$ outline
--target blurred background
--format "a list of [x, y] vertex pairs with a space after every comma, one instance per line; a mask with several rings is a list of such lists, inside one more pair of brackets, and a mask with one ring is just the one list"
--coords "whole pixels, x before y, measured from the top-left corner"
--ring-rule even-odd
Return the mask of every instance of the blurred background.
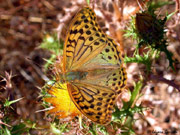
[[[45, 112], [35, 112], [45, 108], [41, 105], [42, 100], [40, 96], [40, 88], [44, 86], [46, 80], [51, 77], [52, 73], [45, 68], [46, 61], [44, 60], [50, 58], [52, 53], [46, 49], [40, 48], [40, 45], [48, 38], [57, 33], [58, 40], [64, 41], [69, 23], [78, 10], [87, 5], [87, 0], [0, 0], [0, 129], [8, 129], [10, 130], [15, 126], [23, 123], [29, 129], [24, 128], [20, 134], [27, 134], [28, 132], [31, 134], [52, 134], [50, 122], [53, 121], [45, 116]], [[168, 60], [163, 52], [158, 60], [153, 61], [153, 71], [159, 78], [159, 79], [151, 77], [141, 91], [143, 95], [140, 99], [138, 103], [146, 107], [150, 107], [150, 110], [145, 112], [143, 116], [135, 115], [136, 120], [133, 126], [136, 134], [156, 134], [151, 131], [164, 131], [168, 130], [169, 134], [180, 134], [180, 94], [176, 88], [179, 88], [180, 84], [180, 64], [175, 65], [176, 72], [172, 71], [172, 69], [168, 67]], [[133, 56], [136, 42], [130, 38], [124, 38], [124, 32], [129, 26], [129, 22], [134, 15], [142, 9], [142, 1], [126, 0], [93, 0], [90, 4], [97, 14], [99, 24], [104, 32], [105, 32], [117, 41], [124, 55]], [[168, 50], [173, 53], [173, 57], [179, 62], [180, 58], [180, 13], [178, 12], [169, 19], [166, 24], [166, 35], [169, 45]], [[144, 65], [135, 63], [126, 64], [128, 75], [128, 83], [127, 88], [131, 90], [133, 89], [133, 82], [137, 82], [140, 78], [140, 75], [146, 74]], [[173, 12], [179, 9], [179, 0], [171, 0], [170, 3], [158, 9], [157, 14], [165, 15]], [[22, 98], [24, 98], [19, 101], [6, 108], [4, 105], [7, 99], [11, 101]], [[72, 132], [66, 133], [67, 134], [83, 134], [83, 133], [76, 124]], [[164, 78], [171, 81], [166, 83], [160, 79]], [[169, 0], [163, 0], [163, 2], [167, 2]], [[36, 125], [35, 129], [32, 125]]]

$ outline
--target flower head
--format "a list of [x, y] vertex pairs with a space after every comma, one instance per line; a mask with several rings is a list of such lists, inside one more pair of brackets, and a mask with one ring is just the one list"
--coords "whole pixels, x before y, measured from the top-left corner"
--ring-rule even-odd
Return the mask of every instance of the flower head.
[[48, 91], [48, 93], [53, 97], [49, 97], [45, 98], [45, 101], [49, 103], [51, 103], [54, 108], [52, 108], [52, 109], [48, 111], [48, 113], [52, 113], [59, 117], [60, 118], [71, 118], [71, 119], [75, 117], [76, 116], [81, 114], [79, 110], [76, 107], [72, 101], [69, 95], [67, 88], [67, 84], [65, 83], [56, 82], [56, 83], [51, 86], [49, 86]]

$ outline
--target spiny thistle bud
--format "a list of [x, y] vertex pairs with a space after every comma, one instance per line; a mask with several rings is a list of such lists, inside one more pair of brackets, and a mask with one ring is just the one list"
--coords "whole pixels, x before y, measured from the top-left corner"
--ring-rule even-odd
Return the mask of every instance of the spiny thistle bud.
[[145, 13], [137, 13], [136, 16], [135, 21], [135, 25], [137, 32], [139, 36], [143, 40], [147, 43], [151, 45], [152, 44], [157, 43], [163, 39], [164, 29], [164, 24], [166, 19], [162, 20], [161, 19], [157, 19], [156, 16], [150, 15], [152, 14], [147, 13], [143, 12]]

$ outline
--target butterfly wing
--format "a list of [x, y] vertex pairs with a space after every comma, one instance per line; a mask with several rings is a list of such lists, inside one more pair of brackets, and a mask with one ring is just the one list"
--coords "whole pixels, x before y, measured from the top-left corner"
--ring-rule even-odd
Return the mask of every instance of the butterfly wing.
[[87, 83], [93, 85], [97, 85], [101, 87], [106, 87], [106, 88], [114, 90], [117, 94], [120, 94], [123, 89], [124, 91], [124, 88], [126, 84], [127, 79], [127, 75], [125, 69], [126, 68], [120, 67], [117, 69], [98, 69], [90, 71], [88, 73], [86, 77], [86, 78], [83, 79], [78, 82]]
[[80, 82], [87, 83], [94, 85], [98, 85], [100, 86], [109, 88], [115, 90], [118, 94], [122, 91], [126, 84], [127, 78], [126, 70], [125, 69], [122, 64], [122, 59], [119, 47], [114, 41], [114, 40], [108, 37], [107, 38], [107, 46], [95, 57], [79, 67], [79, 71], [83, 71], [88, 73], [86, 77], [81, 80], [80, 81]]
[[112, 90], [107, 88], [89, 84], [85, 83], [68, 83], [67, 87], [71, 98], [75, 104], [76, 106], [81, 112], [83, 114], [88, 118], [94, 122], [101, 124], [108, 124], [111, 120], [111, 118], [115, 102], [116, 96], [116, 92]]
[[120, 65], [122, 65], [122, 59], [119, 47], [114, 41], [114, 40], [110, 38], [105, 34], [102, 31], [97, 23], [96, 16], [93, 10], [88, 7], [85, 7], [77, 13], [77, 14], [72, 21], [72, 22], [69, 29], [65, 43], [63, 56], [64, 70], [64, 71], [68, 72], [69, 71], [84, 71], [91, 70], [99, 68], [119, 68]]
[[106, 40], [106, 35], [102, 32], [97, 23], [96, 16], [93, 10], [88, 7], [85, 7], [77, 13], [77, 14], [72, 21], [66, 38], [63, 55], [63, 61], [64, 71], [67, 71], [78, 70], [81, 65], [82, 65], [94, 57], [101, 52], [106, 45], [107, 41]]
[[97, 69], [117, 69], [121, 67], [122, 67], [122, 63], [123, 59], [122, 59], [120, 50], [119, 46], [115, 43], [113, 39], [112, 39], [107, 36], [107, 41], [106, 45], [102, 51], [90, 60], [85, 63], [79, 67], [79, 70], [82, 71], [87, 71]]

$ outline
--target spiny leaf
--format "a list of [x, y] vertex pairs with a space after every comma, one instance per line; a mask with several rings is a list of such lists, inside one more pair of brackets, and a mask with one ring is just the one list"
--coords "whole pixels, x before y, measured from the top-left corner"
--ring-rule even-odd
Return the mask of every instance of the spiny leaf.
[[20, 99], [12, 100], [13, 101], [6, 100], [5, 102], [4, 107], [9, 107], [10, 105], [19, 101], [24, 98], [18, 98]]

